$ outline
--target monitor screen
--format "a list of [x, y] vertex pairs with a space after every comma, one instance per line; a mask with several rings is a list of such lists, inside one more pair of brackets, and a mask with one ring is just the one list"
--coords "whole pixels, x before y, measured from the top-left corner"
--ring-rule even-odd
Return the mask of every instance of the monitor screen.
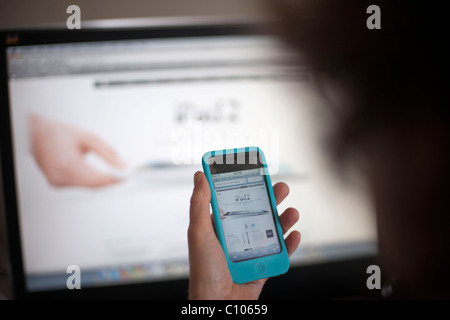
[[326, 162], [320, 132], [322, 124], [310, 93], [310, 76], [307, 69], [297, 64], [299, 58], [272, 36], [251, 34], [191, 35], [190, 36], [72, 42], [14, 46], [6, 47], [11, 142], [22, 260], [26, 288], [29, 292], [66, 289], [69, 267], [75, 265], [81, 270], [81, 284], [83, 288], [187, 278], [189, 272], [187, 238], [189, 201], [193, 186], [193, 174], [201, 168], [201, 157], [206, 151], [257, 145], [265, 152], [273, 182], [284, 181], [290, 186], [290, 194], [279, 208], [280, 214], [286, 207], [297, 207], [300, 213], [300, 222], [294, 227], [302, 232], [302, 243], [290, 260], [293, 267], [376, 252], [374, 221], [369, 203], [362, 189], [341, 185]]

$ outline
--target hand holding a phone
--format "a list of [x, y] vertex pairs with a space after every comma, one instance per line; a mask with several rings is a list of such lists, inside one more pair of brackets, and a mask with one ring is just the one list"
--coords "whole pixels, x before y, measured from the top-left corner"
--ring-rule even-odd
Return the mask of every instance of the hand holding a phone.
[[[188, 231], [189, 256], [190, 270], [189, 299], [257, 299], [262, 291], [263, 286], [267, 279], [262, 279], [243, 284], [237, 284], [233, 282], [227, 264], [224, 252], [219, 242], [215, 233], [210, 213], [211, 191], [207, 180], [205, 176], [202, 172], [196, 172], [194, 176], [194, 190], [191, 198], [190, 215], [190, 223]], [[280, 215], [280, 221], [284, 234], [298, 221], [299, 215], [297, 210], [293, 208], [287, 208], [284, 213]], [[300, 233], [294, 230], [285, 240], [287, 250], [289, 255], [293, 253], [299, 245], [300, 239]], [[288, 186], [284, 183], [277, 183], [273, 187], [277, 205], [282, 202], [289, 192]]]

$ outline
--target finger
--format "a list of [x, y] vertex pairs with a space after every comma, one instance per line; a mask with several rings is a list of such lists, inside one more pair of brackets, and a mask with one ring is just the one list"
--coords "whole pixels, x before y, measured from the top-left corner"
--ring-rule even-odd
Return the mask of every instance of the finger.
[[298, 211], [294, 208], [287, 208], [280, 216], [280, 222], [284, 235], [299, 219], [299, 215]]
[[117, 182], [117, 180], [112, 177], [97, 171], [82, 161], [79, 161], [74, 167], [74, 171], [70, 173], [71, 185], [76, 185], [94, 188], [109, 185]]
[[296, 230], [295, 230], [291, 232], [285, 240], [286, 247], [288, 254], [289, 257], [293, 254], [298, 247], [301, 240], [301, 233]]
[[213, 227], [214, 231], [214, 232], [216, 235], [217, 237], [217, 231], [216, 229], [214, 216], [211, 212], [210, 216], [211, 218], [211, 223]]
[[269, 278], [265, 278], [257, 280], [244, 284], [244, 286], [251, 288], [252, 292], [253, 290], [253, 297], [249, 297], [249, 299], [253, 299], [257, 300], [260, 295], [260, 294], [265, 283], [268, 279]]
[[277, 206], [278, 205], [286, 198], [289, 193], [289, 188], [287, 184], [282, 182], [278, 182], [280, 183], [276, 183], [273, 187], [274, 194], [275, 196]]
[[191, 235], [196, 234], [203, 231], [213, 231], [210, 215], [210, 205], [211, 195], [209, 185], [205, 176], [202, 172], [199, 171], [194, 174], [194, 187], [190, 202], [190, 215], [189, 234]]
[[82, 147], [87, 151], [91, 150], [95, 152], [107, 161], [112, 165], [118, 167], [124, 167], [124, 162], [120, 158], [116, 152], [113, 147], [97, 136], [93, 134], [87, 134], [83, 140], [83, 144]]

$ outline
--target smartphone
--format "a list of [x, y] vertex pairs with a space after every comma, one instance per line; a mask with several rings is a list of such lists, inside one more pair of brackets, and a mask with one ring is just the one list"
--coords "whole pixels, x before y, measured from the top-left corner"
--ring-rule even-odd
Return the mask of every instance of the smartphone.
[[211, 203], [216, 231], [220, 243], [224, 251], [232, 278], [235, 283], [245, 283], [259, 279], [276, 276], [285, 273], [289, 268], [289, 260], [278, 215], [275, 199], [265, 157], [262, 151], [257, 147], [240, 148], [207, 152], [202, 159], [203, 169], [209, 183], [211, 191]]

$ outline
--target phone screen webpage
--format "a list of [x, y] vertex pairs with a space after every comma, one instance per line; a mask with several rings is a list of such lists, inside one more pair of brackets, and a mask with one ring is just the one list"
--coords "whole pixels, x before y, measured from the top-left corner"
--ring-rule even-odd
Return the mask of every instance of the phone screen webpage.
[[281, 249], [274, 221], [272, 210], [264, 177], [261, 173], [261, 169], [251, 169], [247, 170], [216, 174], [212, 175], [218, 205], [229, 257], [231, 261], [235, 262], [269, 255], [279, 253]]

